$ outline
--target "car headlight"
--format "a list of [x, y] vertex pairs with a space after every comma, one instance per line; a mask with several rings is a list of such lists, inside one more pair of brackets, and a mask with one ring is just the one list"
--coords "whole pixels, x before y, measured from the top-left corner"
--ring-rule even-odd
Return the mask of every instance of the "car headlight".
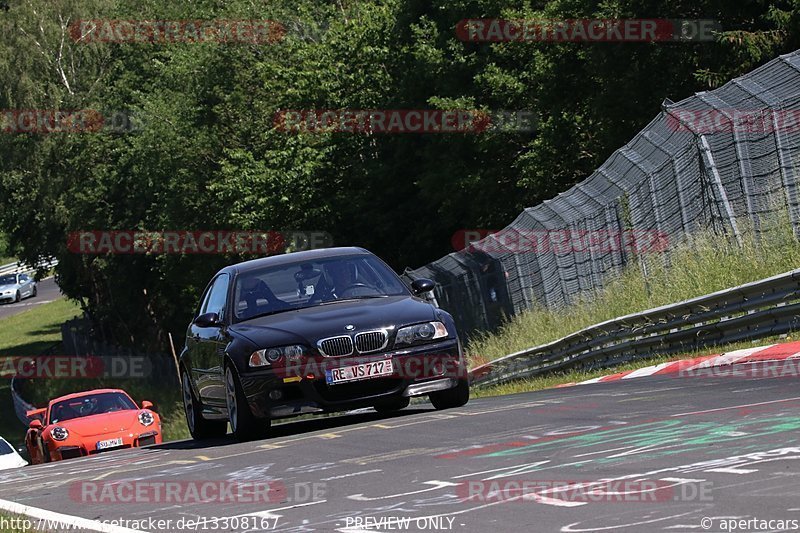
[[69, 437], [69, 433], [67, 429], [60, 426], [56, 426], [51, 430], [51, 434], [55, 441], [64, 441]]
[[260, 367], [269, 366], [283, 360], [296, 361], [306, 355], [306, 351], [304, 347], [300, 345], [289, 345], [289, 346], [270, 348], [257, 351], [250, 355], [249, 364], [250, 367]]
[[141, 425], [145, 426], [149, 426], [154, 423], [155, 419], [152, 413], [148, 411], [141, 411], [138, 416], [138, 419]]
[[397, 331], [395, 342], [395, 346], [406, 345], [428, 342], [436, 339], [443, 338], [448, 336], [448, 332], [445, 326], [442, 322], [434, 321], [401, 328]]

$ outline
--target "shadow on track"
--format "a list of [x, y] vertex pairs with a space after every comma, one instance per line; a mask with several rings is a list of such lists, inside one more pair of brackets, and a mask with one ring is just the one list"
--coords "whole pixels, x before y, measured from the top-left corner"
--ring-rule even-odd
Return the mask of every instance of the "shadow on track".
[[[270, 437], [260, 442], [268, 442], [274, 439], [299, 435], [307, 433], [344, 427], [357, 424], [373, 422], [427, 413], [435, 411], [432, 407], [427, 408], [411, 407], [394, 413], [382, 414], [375, 412], [371, 412], [352, 414], [346, 414], [308, 419], [273, 423], [270, 433]], [[171, 442], [147, 447], [150, 450], [192, 450], [213, 448], [239, 444], [230, 434], [229, 435], [223, 438], [207, 439], [201, 441], [189, 440]]]

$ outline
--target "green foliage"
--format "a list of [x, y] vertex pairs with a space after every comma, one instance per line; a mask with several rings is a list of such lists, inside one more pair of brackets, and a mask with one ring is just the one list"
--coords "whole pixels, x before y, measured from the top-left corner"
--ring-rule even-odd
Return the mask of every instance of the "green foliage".
[[[120, 342], [164, 350], [167, 330], [180, 335], [205, 283], [217, 268], [239, 257], [162, 256], [80, 257], [66, 251], [68, 232], [93, 229], [200, 230], [205, 229], [326, 230], [341, 244], [363, 245], [385, 257], [397, 269], [421, 264], [450, 251], [450, 238], [458, 228], [503, 228], [522, 208], [542, 202], [585, 177], [656, 114], [664, 98], [678, 99], [746, 72], [776, 55], [799, 47], [798, 0], [761, 0], [739, 4], [725, 0], [540, 0], [532, 3], [509, 0], [372, 0], [323, 3], [309, 0], [167, 2], [163, 0], [54, 0], [43, 3], [16, 0], [0, 16], [0, 108], [95, 109], [105, 113], [125, 112], [136, 118], [134, 132], [0, 136], [0, 229], [8, 233], [10, 247], [28, 262], [50, 255], [60, 258], [59, 285]], [[479, 17], [564, 17], [717, 18], [726, 30], [716, 42], [695, 44], [465, 43], [458, 40], [454, 28], [459, 19]], [[539, 119], [538, 131], [411, 135], [282, 132], [274, 127], [274, 115], [282, 109], [444, 109], [527, 110]], [[89, 18], [144, 19], [268, 18], [284, 23], [288, 34], [274, 44], [76, 43], [69, 36], [69, 23]]]

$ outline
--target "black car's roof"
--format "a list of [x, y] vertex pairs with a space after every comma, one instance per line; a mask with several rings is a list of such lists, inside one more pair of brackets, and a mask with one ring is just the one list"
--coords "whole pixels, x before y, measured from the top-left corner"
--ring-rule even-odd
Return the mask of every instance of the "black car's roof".
[[244, 272], [260, 269], [266, 267], [271, 267], [280, 266], [302, 261], [311, 261], [341, 256], [364, 255], [373, 255], [368, 250], [358, 247], [336, 247], [294, 252], [246, 261], [225, 267], [218, 273], [227, 273], [234, 275]]

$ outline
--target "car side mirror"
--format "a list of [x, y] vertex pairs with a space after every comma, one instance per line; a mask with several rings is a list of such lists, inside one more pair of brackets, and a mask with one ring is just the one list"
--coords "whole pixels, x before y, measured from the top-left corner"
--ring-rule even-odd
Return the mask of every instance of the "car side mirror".
[[43, 426], [41, 421], [37, 419], [33, 420], [29, 423], [29, 428], [32, 429], [37, 430], [42, 428]]
[[199, 316], [194, 320], [194, 324], [200, 327], [214, 327], [220, 325], [219, 314], [212, 312], [210, 313], [206, 313]]
[[419, 295], [432, 290], [435, 288], [435, 282], [429, 279], [424, 278], [414, 280], [411, 284], [411, 289], [415, 295]]
[[141, 402], [142, 409], [154, 410], [154, 406], [152, 402], [146, 400]]

